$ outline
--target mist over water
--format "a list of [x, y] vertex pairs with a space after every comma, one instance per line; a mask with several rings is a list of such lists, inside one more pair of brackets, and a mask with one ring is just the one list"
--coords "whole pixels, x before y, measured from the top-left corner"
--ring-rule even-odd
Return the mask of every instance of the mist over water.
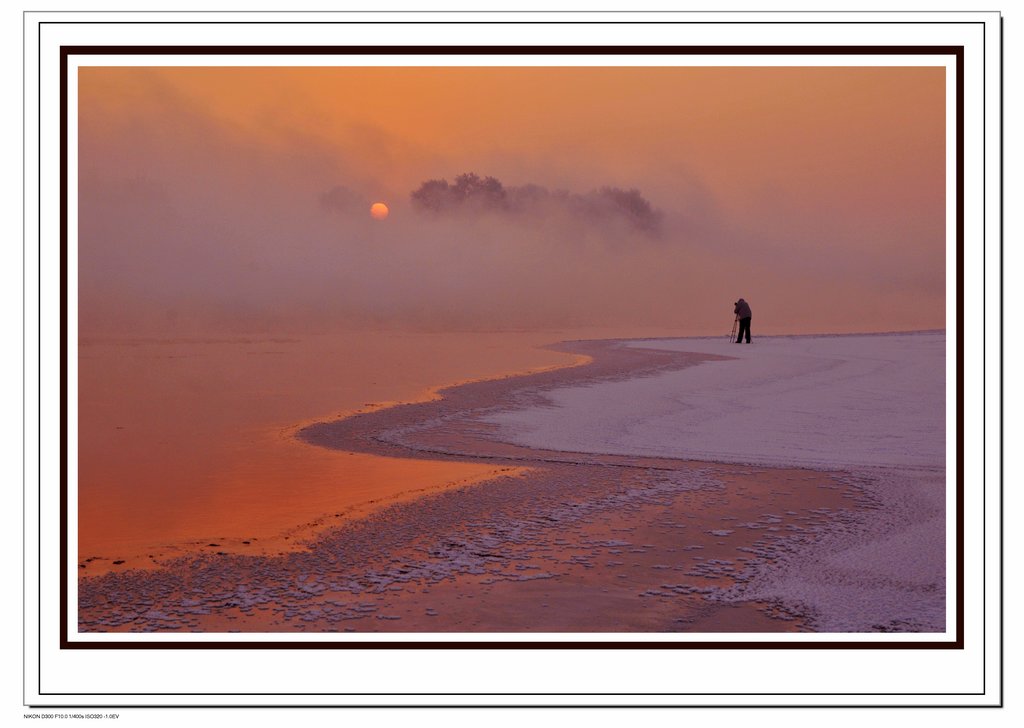
[[[755, 69], [704, 69], [544, 69], [546, 82], [530, 69], [405, 69], [210, 69], [82, 69], [79, 79], [79, 325], [83, 335], [186, 335], [198, 332], [324, 331], [351, 328], [431, 331], [542, 330], [584, 326], [663, 327], [689, 334], [719, 333], [731, 323], [731, 303], [742, 295], [755, 307], [755, 332], [854, 331], [943, 327], [944, 249], [942, 78], [923, 69], [835, 69], [827, 84], [818, 69], [772, 75]], [[853, 99], [898, 105], [917, 117], [858, 115], [847, 108]], [[577, 95], [531, 103], [547, 87], [572, 82]], [[370, 218], [369, 204], [386, 201], [392, 212], [384, 222]], [[525, 95], [521, 109], [496, 101], [498, 94]], [[757, 91], [757, 81], [789, 95], [775, 99]], [[611, 108], [630, 100], [629, 114]], [[637, 82], [653, 75], [662, 86]]]

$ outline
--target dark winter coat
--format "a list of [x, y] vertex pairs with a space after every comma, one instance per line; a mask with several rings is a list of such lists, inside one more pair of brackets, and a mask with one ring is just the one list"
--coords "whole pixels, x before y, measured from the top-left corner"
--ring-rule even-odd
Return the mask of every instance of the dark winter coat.
[[735, 305], [734, 312], [739, 319], [752, 317], [750, 305], [743, 299], [741, 297]]

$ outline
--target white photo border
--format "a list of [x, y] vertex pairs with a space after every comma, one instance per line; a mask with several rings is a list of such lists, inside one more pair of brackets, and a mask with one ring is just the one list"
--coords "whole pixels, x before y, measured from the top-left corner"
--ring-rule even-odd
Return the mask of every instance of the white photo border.
[[[756, 635], [714, 636], [716, 646], [676, 644], [661, 650], [667, 636], [627, 637], [628, 642], [651, 642], [651, 649], [627, 650], [566, 645], [574, 640], [594, 641], [594, 636], [538, 635], [469, 635], [459, 650], [426, 643], [407, 650], [409, 637], [373, 636], [377, 649], [325, 650], [322, 636], [270, 636], [266, 642], [285, 642], [300, 654], [299, 663], [318, 663], [297, 671], [282, 683], [253, 680], [253, 663], [279, 660], [284, 644], [252, 645], [252, 635], [189, 635], [190, 648], [217, 649], [217, 660], [237, 663], [235, 679], [194, 664], [192, 649], [161, 649], [182, 639], [181, 635], [118, 636], [76, 634], [74, 612], [75, 568], [67, 569], [75, 554], [60, 556], [58, 545], [76, 542], [70, 517], [61, 525], [61, 389], [52, 385], [67, 375], [67, 483], [74, 484], [73, 422], [75, 342], [74, 317], [74, 153], [68, 153], [67, 281], [60, 283], [61, 268], [59, 151], [52, 140], [60, 138], [59, 80], [61, 48], [131, 44], [139, 54], [88, 57], [67, 53], [68, 71], [74, 63], [111, 65], [126, 60], [132, 65], [185, 65], [186, 55], [161, 56], [159, 46], [281, 44], [282, 38], [297, 36], [289, 45], [348, 45], [401, 47], [423, 37], [419, 24], [361, 14], [357, 26], [344, 14], [327, 14], [324, 20], [285, 25], [279, 15], [249, 27], [246, 19], [210, 28], [208, 15], [186, 25], [169, 25], [150, 16], [119, 15], [123, 20], [84, 23], [81, 13], [26, 15], [26, 130], [31, 150], [31, 129], [37, 129], [38, 166], [26, 170], [26, 369], [29, 393], [34, 383], [39, 395], [39, 410], [26, 413], [26, 541], [27, 551], [26, 614], [40, 640], [26, 655], [26, 701], [32, 704], [108, 704], [113, 697], [120, 704], [166, 703], [170, 697], [185, 697], [190, 704], [494, 704], [749, 704], [770, 705], [805, 704], [982, 704], [995, 698], [997, 686], [990, 681], [1001, 636], [1001, 616], [989, 594], [999, 575], [997, 558], [1000, 517], [994, 473], [1002, 475], [985, 434], [992, 425], [992, 365], [999, 357], [985, 356], [993, 345], [992, 322], [985, 315], [999, 280], [990, 269], [1001, 250], [997, 189], [1000, 148], [992, 140], [992, 123], [998, 136], [998, 74], [993, 74], [991, 54], [998, 58], [998, 15], [993, 13], [929, 15], [929, 21], [912, 12], [913, 21], [871, 16], [870, 24], [809, 16], [804, 20], [767, 25], [702, 13], [699, 22], [670, 13], [655, 21], [648, 14], [634, 24], [621, 16], [589, 20], [575, 13], [564, 25], [548, 16], [523, 24], [523, 16], [510, 14], [518, 25], [467, 14], [466, 24], [447, 22], [430, 25], [431, 46], [567, 45], [566, 40], [583, 38], [587, 45], [623, 45], [622, 37], [637, 38], [633, 46], [740, 46], [770, 38], [772, 46], [856, 47], [890, 45], [960, 46], [964, 48], [964, 188], [962, 269], [958, 270], [956, 234], [947, 236], [947, 270], [962, 274], [964, 290], [956, 290], [958, 275], [947, 275], [947, 299], [963, 305], [963, 319], [957, 322], [956, 307], [947, 305], [948, 359], [954, 362], [959, 348], [967, 356], [957, 378], [947, 376], [947, 423], [956, 421], [957, 380], [964, 386], [964, 481], [980, 478], [980, 493], [970, 492], [959, 504], [953, 500], [957, 488], [947, 488], [949, 511], [964, 516], [963, 561], [946, 570], [952, 582], [958, 565], [965, 579], [958, 592], [980, 595], [965, 602], [962, 648], [948, 649], [959, 631], [947, 629], [941, 648], [897, 649], [894, 643], [937, 642], [935, 635], [870, 635], [871, 649], [835, 650], [846, 665], [837, 672], [806, 666], [829, 657], [837, 635], [799, 635], [790, 645], [752, 648], [749, 643], [764, 641]], [[245, 54], [244, 65], [329, 63], [386, 65], [386, 56], [292, 57]], [[336, 681], [317, 679], [322, 663], [350, 658], [373, 664], [345, 676], [353, 690], [333, 691]], [[440, 660], [451, 663], [459, 685], [474, 688], [445, 693], [446, 682], [424, 677], [424, 668]], [[709, 663], [721, 658], [724, 668], [732, 657], [729, 684], [761, 688], [719, 692]], [[474, 663], [509, 663], [501, 672], [514, 690], [496, 690]], [[804, 52], [788, 56], [764, 56], [764, 65], [815, 65]], [[74, 151], [75, 85], [69, 83], [66, 113], [69, 149]], [[481, 63], [482, 56], [423, 56], [427, 65]], [[718, 66], [729, 62], [725, 55], [656, 57], [659, 63], [691, 63], [705, 57]], [[119, 667], [114, 647], [125, 649], [131, 641], [133, 663], [146, 664], [145, 669]], [[509, 642], [556, 640], [526, 649], [501, 650], [485, 643]], [[397, 654], [419, 666], [402, 671], [398, 679], [387, 657]], [[61, 355], [61, 295], [67, 296], [66, 358]], [[787, 664], [774, 675], [764, 675], [763, 664], [736, 669], [739, 654], [745, 663]], [[611, 680], [600, 672], [601, 665], [621, 665], [623, 674]], [[215, 56], [217, 65], [240, 65], [238, 54]], [[869, 65], [894, 65], [899, 57], [867, 57]], [[955, 232], [957, 205], [947, 205], [948, 228]], [[947, 189], [956, 192], [956, 165], [951, 163]], [[500, 62], [523, 66], [528, 56], [513, 55]], [[603, 60], [623, 65], [632, 57], [615, 55]], [[865, 635], [839, 635], [842, 642], [864, 641]], [[843, 57], [822, 51], [832, 65], [843, 64]], [[385, 681], [403, 688], [390, 693], [378, 690]], [[40, 424], [38, 444], [29, 433], [32, 421]], [[847, 56], [845, 62], [861, 66], [866, 57]], [[195, 64], [212, 65], [210, 56], [194, 56]], [[38, 175], [38, 198], [31, 195], [33, 173]], [[739, 56], [733, 65], [754, 65], [750, 57]], [[532, 65], [551, 65], [553, 58], [537, 57]], [[443, 643], [458, 643], [463, 638], [444, 635]], [[31, 363], [38, 364], [38, 381], [31, 378]], [[948, 531], [947, 544], [956, 542], [956, 529]], [[904, 690], [886, 689], [898, 678]], [[576, 56], [553, 56], [564, 65]], [[574, 663], [579, 677], [567, 678]], [[794, 682], [811, 689], [792, 691]], [[393, 62], [408, 65], [407, 54]], [[543, 648], [543, 662], [532, 653]], [[65, 580], [56, 575], [63, 563]], [[539, 688], [558, 685], [555, 693]], [[33, 273], [39, 289], [31, 291]], [[622, 638], [600, 635], [613, 643]], [[38, 470], [31, 467], [34, 451]], [[31, 306], [33, 291], [39, 306]], [[946, 476], [955, 479], [956, 466]], [[213, 692], [195, 689], [217, 686]], [[955, 336], [960, 323], [964, 336]]]

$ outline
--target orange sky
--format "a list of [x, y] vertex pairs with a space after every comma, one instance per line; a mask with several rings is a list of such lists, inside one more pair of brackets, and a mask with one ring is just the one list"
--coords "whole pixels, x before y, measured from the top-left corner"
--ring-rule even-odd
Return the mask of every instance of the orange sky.
[[[945, 317], [945, 70], [938, 68], [84, 68], [79, 73], [80, 171], [80, 322], [84, 332], [209, 328], [268, 329], [362, 325], [434, 329], [544, 328], [571, 325], [668, 326], [686, 333], [716, 333], [731, 321], [731, 303], [741, 295], [753, 303], [756, 325], [762, 332], [861, 331], [944, 327]], [[429, 216], [411, 206], [409, 194], [428, 179], [453, 179], [465, 171], [498, 178], [507, 188], [533, 184], [579, 196], [606, 187], [637, 190], [661, 216], [655, 236], [547, 208], [514, 215], [465, 210], [447, 216]], [[369, 219], [368, 201], [386, 200], [393, 214], [383, 223]], [[351, 207], [326, 206], [324, 194], [341, 188]]]

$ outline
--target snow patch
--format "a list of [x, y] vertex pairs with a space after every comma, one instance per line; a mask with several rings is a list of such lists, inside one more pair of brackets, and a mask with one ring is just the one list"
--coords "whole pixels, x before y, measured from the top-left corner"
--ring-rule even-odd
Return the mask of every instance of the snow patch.
[[705, 361], [696, 366], [625, 380], [571, 385], [543, 392], [549, 404], [491, 413], [485, 420], [500, 427], [498, 439], [529, 447], [583, 453], [666, 457], [709, 461], [838, 469], [855, 466], [945, 467], [945, 333], [913, 334], [759, 338], [750, 346], [705, 339], [680, 339], [625, 342], [627, 346], [730, 356], [728, 360]]

